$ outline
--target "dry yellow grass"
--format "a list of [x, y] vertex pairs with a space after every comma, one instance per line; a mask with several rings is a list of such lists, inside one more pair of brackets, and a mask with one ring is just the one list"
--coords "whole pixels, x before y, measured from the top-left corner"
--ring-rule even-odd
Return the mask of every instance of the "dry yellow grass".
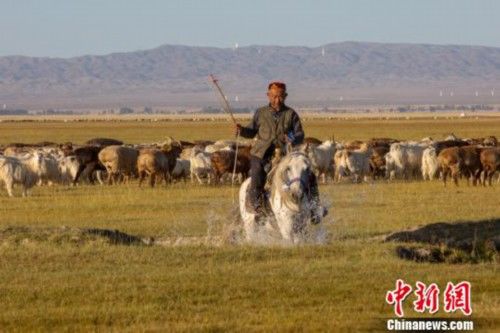
[[[40, 237], [38, 230], [60, 226], [117, 229], [140, 237], [170, 238], [222, 234], [234, 218], [231, 188], [178, 184], [168, 187], [138, 189], [136, 182], [121, 186], [44, 187], [35, 189], [31, 198], [7, 198], [4, 189], [0, 191], [0, 329], [4, 331], [87, 331], [91, 330], [170, 331], [366, 331], [385, 330], [385, 318], [394, 317], [392, 308], [384, 302], [386, 290], [393, 289], [396, 278], [401, 278], [413, 285], [418, 280], [428, 283], [436, 282], [443, 290], [447, 282], [467, 280], [472, 283], [473, 318], [478, 331], [497, 330], [500, 324], [498, 262], [459, 265], [419, 263], [401, 260], [393, 253], [397, 244], [381, 242], [380, 237], [388, 233], [438, 222], [477, 221], [500, 217], [499, 186], [489, 188], [460, 186], [444, 188], [440, 182], [398, 182], [390, 184], [380, 181], [373, 184], [345, 184], [320, 186], [322, 197], [330, 206], [331, 216], [325, 223], [331, 237], [327, 244], [290, 248], [237, 245], [210, 246], [196, 245], [175, 247], [111, 245], [100, 241], [53, 241]], [[0, 123], [0, 144], [15, 141], [34, 142], [43, 140], [83, 142], [95, 136], [113, 137], [130, 142], [157, 141], [168, 135], [186, 140], [230, 138], [233, 132], [226, 122], [192, 123], [167, 122], [163, 123], [49, 123]], [[500, 135], [500, 120], [443, 119], [436, 121], [427, 119], [390, 121], [320, 120], [305, 121], [307, 135], [326, 138], [333, 132], [337, 139], [364, 139], [376, 136], [416, 139], [429, 135], [439, 138], [452, 132], [460, 136]], [[9, 227], [29, 227], [15, 238], [4, 230]], [[404, 305], [409, 317], [419, 316], [411, 308], [409, 299]], [[438, 317], [448, 316], [441, 310]]]

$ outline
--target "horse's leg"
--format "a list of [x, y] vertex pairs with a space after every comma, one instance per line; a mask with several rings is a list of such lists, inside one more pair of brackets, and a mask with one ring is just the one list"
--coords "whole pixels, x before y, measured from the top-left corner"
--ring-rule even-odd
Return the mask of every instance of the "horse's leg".
[[245, 238], [248, 243], [252, 242], [255, 231], [254, 214], [250, 214], [246, 209], [247, 191], [248, 186], [250, 181], [245, 181], [241, 186], [239, 192], [239, 208], [241, 218], [243, 222], [243, 227], [245, 234]]
[[289, 222], [291, 223], [287, 223], [284, 225], [280, 226], [280, 230], [282, 237], [282, 238], [286, 243], [293, 244], [294, 242], [293, 227], [293, 223]]
[[243, 221], [244, 230], [245, 234], [245, 238], [247, 242], [252, 242], [254, 238], [253, 237], [256, 231], [255, 228], [254, 218], [252, 215], [254, 214], [250, 214], [247, 212], [245, 212], [242, 217]]
[[292, 217], [282, 211], [287, 208], [283, 207], [279, 207], [279, 209], [275, 211], [276, 220], [277, 220], [279, 228], [280, 233], [284, 242], [288, 244], [293, 244], [294, 242], [294, 221]]

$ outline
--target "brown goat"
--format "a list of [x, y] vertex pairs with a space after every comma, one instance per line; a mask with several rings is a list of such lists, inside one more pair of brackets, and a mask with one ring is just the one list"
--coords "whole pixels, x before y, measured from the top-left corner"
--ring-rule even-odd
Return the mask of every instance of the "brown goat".
[[486, 186], [486, 180], [488, 180], [488, 183], [491, 187], [492, 183], [492, 178], [496, 171], [500, 171], [500, 146], [495, 148], [488, 148], [483, 150], [480, 155], [480, 159], [483, 169], [483, 178], [482, 180], [483, 186]]
[[[217, 184], [219, 183], [222, 176], [227, 173], [232, 173], [234, 168], [235, 153], [233, 150], [229, 151], [222, 150], [213, 153], [211, 157], [212, 168], [215, 180], [214, 183]], [[250, 165], [250, 146], [239, 147], [236, 162], [236, 167], [235, 172], [242, 174], [243, 178], [247, 178], [249, 173]]]
[[385, 178], [385, 155], [390, 151], [390, 146], [380, 145], [378, 146], [374, 146], [372, 154], [370, 158], [370, 169], [372, 173], [372, 179], [381, 178]]
[[482, 170], [482, 166], [480, 159], [481, 148], [476, 146], [465, 146], [463, 147], [453, 147], [442, 149], [438, 156], [438, 162], [443, 174], [443, 180], [445, 187], [448, 174], [451, 174], [455, 184], [458, 186], [458, 177], [461, 175], [467, 176], [468, 185], [471, 178], [473, 185], [476, 185]]
[[465, 146], [459, 148], [460, 157], [461, 161], [460, 168], [460, 173], [466, 177], [469, 186], [469, 180], [472, 180], [472, 185], [476, 186], [480, 176], [482, 169], [482, 165], [480, 159], [480, 155], [482, 148], [475, 146]]
[[450, 173], [453, 179], [456, 186], [458, 186], [458, 179], [460, 168], [460, 160], [459, 147], [451, 147], [442, 149], [438, 156], [438, 162], [443, 174], [443, 181], [445, 187], [446, 185], [447, 178]]
[[139, 176], [139, 185], [140, 187], [147, 174], [150, 178], [150, 186], [154, 187], [157, 175], [162, 175], [166, 185], [171, 182], [171, 173], [175, 166], [177, 159], [182, 151], [182, 146], [178, 143], [173, 143], [173, 144], [164, 146], [162, 150], [154, 149], [144, 149], [140, 151], [137, 161], [137, 168]]

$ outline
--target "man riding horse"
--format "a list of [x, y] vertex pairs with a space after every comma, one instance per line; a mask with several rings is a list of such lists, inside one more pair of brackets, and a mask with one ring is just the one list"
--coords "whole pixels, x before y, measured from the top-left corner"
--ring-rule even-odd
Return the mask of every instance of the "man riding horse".
[[[251, 150], [250, 169], [250, 182], [248, 194], [249, 204], [249, 210], [255, 212], [255, 222], [260, 225], [266, 216], [264, 189], [270, 161], [276, 149], [281, 152], [286, 152], [289, 146], [293, 147], [301, 144], [304, 138], [304, 134], [300, 119], [297, 113], [291, 108], [284, 103], [287, 96], [286, 85], [281, 82], [270, 82], [267, 93], [269, 104], [256, 110], [253, 118], [250, 124], [245, 127], [236, 123], [236, 132], [246, 138], [257, 138]], [[318, 187], [315, 175], [313, 173], [310, 178], [310, 194], [312, 201], [316, 204], [311, 208], [312, 216], [312, 223], [318, 223], [323, 215], [324, 210], [320, 207]]]

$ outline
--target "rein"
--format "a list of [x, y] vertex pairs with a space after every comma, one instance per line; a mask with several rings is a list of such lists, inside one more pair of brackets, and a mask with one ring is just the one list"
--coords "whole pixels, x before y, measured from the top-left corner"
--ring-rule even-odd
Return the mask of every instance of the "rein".
[[302, 188], [303, 187], [308, 193], [310, 190], [310, 184], [305, 181], [300, 177], [295, 177], [295, 178], [288, 180], [285, 183], [284, 190], [289, 190], [291, 185], [295, 183], [295, 182], [299, 182]]

